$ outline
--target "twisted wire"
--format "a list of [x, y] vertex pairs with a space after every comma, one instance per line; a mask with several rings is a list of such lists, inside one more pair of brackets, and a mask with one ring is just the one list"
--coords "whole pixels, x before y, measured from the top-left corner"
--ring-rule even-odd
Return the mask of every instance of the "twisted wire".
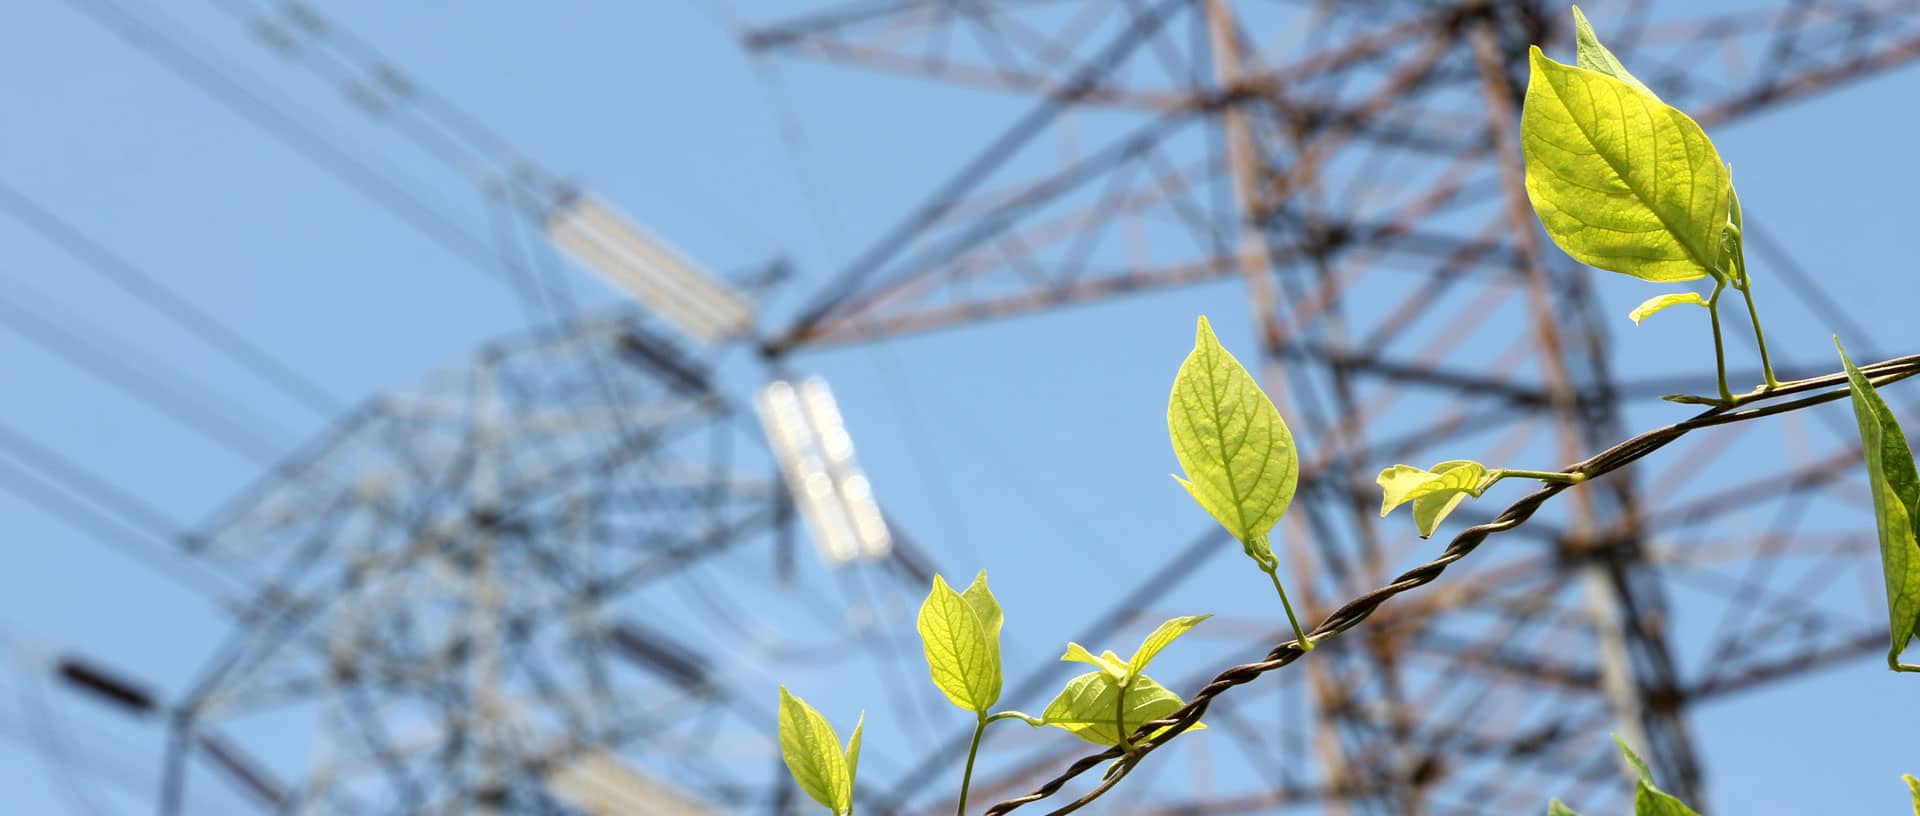
[[[1198, 723], [1213, 700], [1231, 689], [1289, 665], [1307, 653], [1293, 640], [1274, 646], [1262, 660], [1233, 667], [1218, 674], [1184, 706], [1162, 718], [1141, 725], [1131, 737], [1131, 750], [1117, 746], [1081, 758], [1028, 794], [996, 803], [984, 815], [999, 816], [1053, 795], [1074, 778], [1107, 761], [1121, 760], [1097, 787], [1046, 816], [1073, 813], [1111, 790], [1148, 754]], [[1834, 372], [1736, 396], [1730, 404], [1712, 407], [1688, 419], [1642, 433], [1589, 458], [1563, 468], [1560, 472], [1581, 475], [1582, 483], [1625, 467], [1696, 430], [1800, 410], [1849, 396], [1845, 387], [1783, 402], [1773, 400], [1846, 384], [1846, 372]], [[1510, 505], [1493, 520], [1462, 530], [1435, 559], [1400, 574], [1391, 582], [1352, 599], [1326, 617], [1307, 637], [1317, 644], [1359, 625], [1391, 598], [1433, 582], [1452, 564], [1466, 557], [1490, 536], [1522, 525], [1552, 497], [1572, 487], [1574, 483], [1548, 483]], [[1899, 357], [1860, 368], [1876, 387], [1920, 374], [1920, 354]]]

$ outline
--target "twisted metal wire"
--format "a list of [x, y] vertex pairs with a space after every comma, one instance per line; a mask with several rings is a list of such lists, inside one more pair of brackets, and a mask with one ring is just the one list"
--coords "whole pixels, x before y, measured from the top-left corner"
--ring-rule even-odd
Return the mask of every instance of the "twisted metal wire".
[[[1307, 653], [1294, 640], [1275, 646], [1262, 660], [1229, 668], [1217, 675], [1183, 707], [1162, 718], [1141, 725], [1132, 736], [1130, 750], [1117, 746], [1081, 758], [1026, 795], [1000, 802], [985, 811], [985, 816], [1001, 816], [1023, 806], [1050, 797], [1075, 778], [1106, 761], [1121, 760], [1099, 785], [1079, 798], [1046, 814], [1050, 816], [1072, 813], [1104, 795], [1129, 774], [1146, 755], [1198, 723], [1213, 700], [1230, 690], [1292, 663]], [[1844, 388], [1775, 404], [1772, 400], [1846, 384], [1848, 375], [1841, 371], [1736, 396], [1730, 404], [1713, 407], [1683, 421], [1642, 433], [1589, 458], [1563, 468], [1561, 472], [1582, 475], [1582, 483], [1624, 467], [1698, 429], [1746, 421], [1807, 408], [1849, 396]], [[1393, 581], [1349, 601], [1324, 619], [1307, 637], [1317, 644], [1359, 625], [1389, 599], [1433, 582], [1451, 565], [1469, 555], [1490, 536], [1522, 525], [1551, 498], [1575, 485], [1571, 483], [1550, 483], [1510, 505], [1494, 519], [1459, 532], [1439, 556], [1398, 576]], [[1920, 354], [1900, 357], [1862, 367], [1862, 372], [1877, 386], [1920, 374]], [[1772, 403], [1763, 406], [1743, 407], [1758, 402]]]

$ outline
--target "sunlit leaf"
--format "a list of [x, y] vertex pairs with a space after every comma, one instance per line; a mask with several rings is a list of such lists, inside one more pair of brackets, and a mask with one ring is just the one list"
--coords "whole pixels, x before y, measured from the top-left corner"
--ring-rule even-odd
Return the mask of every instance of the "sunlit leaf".
[[961, 593], [962, 597], [971, 606], [982, 623], [988, 640], [998, 644], [1004, 619], [1002, 610], [988, 586], [986, 572], [982, 569], [968, 587]]
[[1292, 436], [1276, 408], [1249, 373], [1218, 341], [1205, 316], [1199, 318], [1194, 347], [1179, 369], [1169, 401], [1168, 424], [1175, 453], [1187, 476], [1180, 480], [1197, 502], [1240, 542], [1263, 539], [1285, 512], [1293, 498], [1298, 478], [1298, 457]]
[[1381, 515], [1385, 518], [1396, 506], [1413, 501], [1416, 526], [1422, 537], [1430, 537], [1447, 515], [1468, 497], [1479, 495], [1489, 471], [1482, 465], [1468, 460], [1453, 460], [1436, 464], [1432, 470], [1425, 470], [1406, 465], [1397, 465], [1386, 469], [1376, 478], [1383, 495]]
[[852, 798], [852, 776], [849, 753], [857, 757], [858, 726], [849, 751], [843, 753], [836, 733], [824, 716], [782, 686], [778, 722], [779, 738], [783, 760], [799, 787], [818, 803], [837, 814], [850, 813]]
[[1639, 777], [1635, 797], [1635, 816], [1699, 816], [1696, 812], [1680, 800], [1655, 786], [1650, 770], [1637, 754], [1622, 740], [1616, 736], [1615, 741], [1626, 760], [1638, 771]]
[[1169, 644], [1212, 615], [1198, 615], [1177, 617], [1164, 622], [1146, 637], [1140, 647], [1126, 663], [1128, 679], [1139, 676], [1155, 656]]
[[1554, 62], [1534, 47], [1530, 53], [1531, 72], [1522, 112], [1522, 138], [1527, 192], [1547, 232], [1564, 251], [1585, 264], [1654, 281], [1682, 281], [1723, 273], [1719, 266], [1721, 239], [1728, 221], [1730, 182], [1727, 169], [1704, 132], [1691, 118], [1638, 87], [1601, 72]]
[[847, 770], [847, 799], [845, 803], [847, 812], [851, 812], [852, 806], [852, 798], [854, 793], [864, 725], [864, 710], [860, 715], [849, 739], [844, 756]]
[[1920, 779], [1912, 775], [1903, 775], [1902, 779], [1909, 787], [1913, 805], [1915, 816], [1920, 816]]
[[1920, 539], [1915, 524], [1920, 517], [1920, 478], [1908, 443], [1894, 413], [1842, 348], [1840, 354], [1849, 379], [1849, 387], [1863, 448], [1875, 511], [1889, 612], [1891, 646], [1888, 656], [1889, 666], [1897, 670], [1920, 670], [1898, 661], [1920, 624]]
[[[975, 606], [949, 585], [942, 576], [936, 575], [929, 593], [920, 610], [917, 625], [933, 682], [955, 706], [984, 714], [996, 702], [1001, 691], [1002, 675], [998, 638], [989, 636], [989, 626]], [[984, 580], [979, 583], [984, 594]]]
[[[1148, 677], [1141, 675], [1125, 686], [1125, 698], [1118, 697], [1122, 688], [1114, 678], [1103, 672], [1092, 672], [1074, 677], [1047, 707], [1041, 718], [1047, 725], [1059, 727], [1087, 741], [1102, 745], [1117, 745], [1122, 735], [1130, 735], [1141, 725], [1168, 715], [1185, 704], [1179, 697]], [[1116, 728], [1116, 722], [1122, 717], [1116, 707], [1123, 698], [1125, 702], [1124, 726]], [[1191, 730], [1204, 730], [1204, 724], [1196, 724]]]
[[1061, 661], [1086, 663], [1100, 669], [1104, 673], [1116, 680], [1122, 680], [1128, 677], [1128, 665], [1109, 650], [1097, 657], [1077, 643], [1069, 642], [1066, 653], [1061, 657]]
[[1629, 317], [1636, 325], [1645, 319], [1675, 305], [1690, 304], [1705, 307], [1709, 305], [1707, 300], [1695, 292], [1665, 294], [1652, 297], [1644, 301], [1630, 312]]
[[1585, 15], [1577, 5], [1572, 8], [1576, 31], [1577, 66], [1613, 77], [1657, 98], [1651, 90], [1630, 73], [1615, 55], [1601, 43]]
[[1548, 808], [1548, 816], [1577, 816], [1579, 815], [1559, 800], [1555, 799], [1550, 801]]

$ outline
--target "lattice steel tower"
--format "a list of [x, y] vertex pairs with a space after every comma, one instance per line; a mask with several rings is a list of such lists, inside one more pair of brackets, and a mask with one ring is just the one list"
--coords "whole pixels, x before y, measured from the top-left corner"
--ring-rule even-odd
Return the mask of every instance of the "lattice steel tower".
[[[1608, 338], [1585, 271], [1542, 238], [1522, 188], [1516, 127], [1529, 43], [1567, 50], [1572, 27], [1563, 3], [1168, 0], [1069, 3], [1010, 0], [882, 0], [841, 5], [755, 31], [754, 49], [1031, 96], [1029, 109], [849, 266], [767, 353], [780, 356], [1225, 278], [1243, 277], [1257, 324], [1266, 382], [1309, 449], [1299, 495], [1285, 531], [1308, 604], [1319, 610], [1381, 584], [1418, 546], [1403, 519], [1379, 520], [1374, 474], [1385, 464], [1469, 457], [1500, 463], [1520, 454], [1571, 463], [1625, 436], [1624, 411], [1697, 384], [1624, 379], [1609, 369]], [[1103, 812], [1251, 813], [1311, 802], [1354, 813], [1532, 813], [1553, 793], [1602, 811], [1624, 790], [1604, 737], [1611, 729], [1642, 745], [1667, 788], [1699, 798], [1703, 772], [1686, 727], [1690, 705], [1884, 647], [1883, 625], [1846, 580], [1875, 564], [1872, 529], [1804, 530], [1801, 522], [1858, 454], [1839, 442], [1772, 473], [1714, 470], [1738, 433], [1721, 432], [1661, 458], [1667, 472], [1638, 469], [1571, 493], [1559, 515], [1522, 528], [1535, 547], [1486, 553], [1275, 681], [1309, 697], [1319, 727], [1309, 756], [1260, 757], [1308, 730], [1230, 696], [1212, 715], [1256, 722], [1252, 738], [1215, 743], [1257, 770], [1184, 805], [1108, 797]], [[1920, 58], [1920, 6], [1909, 2], [1793, 2], [1707, 14], [1687, 4], [1597, 3], [1588, 11], [1635, 74], [1710, 129]], [[1773, 302], [1824, 309], [1818, 292], [1777, 255]], [[1069, 750], [975, 786], [1010, 793], [1043, 778], [1079, 752]], [[937, 806], [909, 775], [869, 800], [882, 811]], [[1675, 643], [1678, 609], [1710, 623], [1685, 644]]]

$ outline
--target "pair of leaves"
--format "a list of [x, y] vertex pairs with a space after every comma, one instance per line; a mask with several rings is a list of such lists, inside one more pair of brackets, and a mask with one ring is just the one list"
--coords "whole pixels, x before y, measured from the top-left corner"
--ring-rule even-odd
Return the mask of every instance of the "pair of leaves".
[[929, 593], [919, 612], [917, 624], [932, 681], [955, 706], [984, 715], [998, 701], [1002, 685], [1000, 634], [1004, 619], [1002, 611], [987, 585], [986, 573], [982, 570], [964, 592], [954, 590], [942, 576], [936, 575]]
[[1889, 613], [1891, 644], [1887, 662], [1894, 671], [1920, 671], [1920, 666], [1900, 663], [1899, 657], [1920, 628], [1920, 525], [1920, 480], [1909, 444], [1892, 410], [1841, 347], [1840, 355], [1849, 379], [1849, 388], [1868, 470], [1881, 553]]
[[1297, 486], [1300, 462], [1293, 438], [1279, 412], [1244, 366], [1220, 344], [1204, 315], [1198, 321], [1194, 348], [1179, 367], [1168, 405], [1168, 424], [1173, 447], [1187, 478], [1175, 477], [1202, 507], [1269, 569], [1266, 536], [1289, 508]]
[[[1694, 810], [1677, 798], [1660, 790], [1654, 783], [1648, 767], [1630, 747], [1616, 736], [1615, 741], [1626, 761], [1638, 771], [1635, 799], [1635, 816], [1700, 816]], [[1563, 803], [1556, 799], [1549, 802], [1548, 816], [1579, 816]]]
[[783, 760], [797, 783], [811, 798], [834, 813], [842, 816], [852, 813], [853, 794], [864, 721], [863, 712], [843, 750], [833, 726], [819, 712], [782, 686], [780, 690], [779, 739]]
[[[1099, 669], [1073, 678], [1045, 709], [1037, 724], [1059, 727], [1084, 740], [1103, 745], [1116, 745], [1145, 723], [1167, 716], [1184, 705], [1184, 700], [1143, 674], [1145, 669], [1164, 648], [1211, 615], [1182, 616], [1166, 621], [1147, 636], [1131, 658], [1123, 660], [1110, 650], [1096, 656], [1077, 643], [1069, 643], [1062, 661], [1087, 663]], [[1195, 724], [1190, 730], [1205, 729], [1204, 724]]]
[[[1724, 278], [1737, 249], [1740, 214], [1729, 170], [1700, 126], [1684, 113], [1663, 102], [1601, 43], [1584, 15], [1575, 7], [1577, 66], [1568, 66], [1546, 58], [1536, 46], [1530, 53], [1530, 78], [1521, 116], [1526, 191], [1549, 236], [1567, 253], [1584, 264], [1657, 282], [1679, 282], [1707, 277]], [[1651, 297], [1629, 315], [1635, 322], [1682, 303], [1707, 305], [1695, 292]]]
[[1413, 502], [1416, 525], [1422, 538], [1430, 537], [1444, 518], [1468, 497], [1478, 497], [1484, 489], [1489, 470], [1480, 464], [1469, 460], [1452, 460], [1437, 464], [1429, 471], [1406, 465], [1396, 465], [1381, 472], [1376, 481], [1383, 491], [1381, 516], [1385, 517], [1395, 508], [1409, 501]]

